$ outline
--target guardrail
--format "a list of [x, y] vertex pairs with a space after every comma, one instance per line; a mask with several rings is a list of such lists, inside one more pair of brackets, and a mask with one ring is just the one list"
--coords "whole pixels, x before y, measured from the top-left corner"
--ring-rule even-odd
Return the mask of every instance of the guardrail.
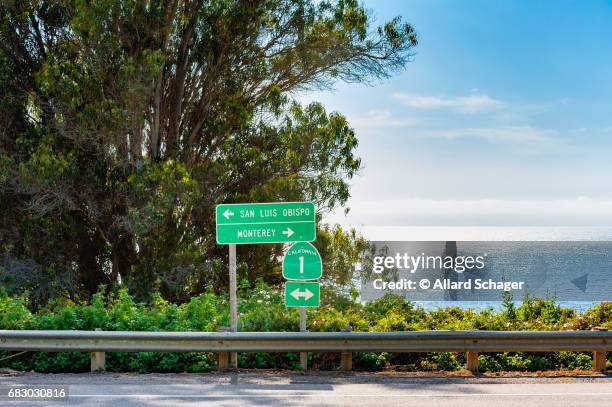
[[607, 330], [593, 331], [421, 331], [399, 332], [197, 332], [139, 332], [107, 331], [54, 331], [0, 330], [0, 350], [15, 351], [71, 351], [92, 352], [92, 371], [104, 369], [104, 352], [217, 352], [220, 370], [227, 368], [227, 352], [341, 352], [341, 369], [351, 370], [351, 352], [367, 351], [373, 352], [466, 352], [467, 369], [475, 372], [478, 368], [478, 352], [520, 351], [537, 352], [584, 351], [593, 352], [593, 370], [605, 370], [606, 352], [612, 351], [612, 332]]

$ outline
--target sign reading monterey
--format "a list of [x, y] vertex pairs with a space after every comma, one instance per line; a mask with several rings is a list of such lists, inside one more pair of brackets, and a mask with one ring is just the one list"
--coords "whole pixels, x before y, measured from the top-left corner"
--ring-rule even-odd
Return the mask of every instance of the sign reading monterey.
[[313, 202], [281, 202], [279, 203], [220, 204], [216, 208], [216, 235], [218, 244], [242, 244], [265, 243], [303, 242], [313, 241], [316, 237], [315, 218], [315, 207]]

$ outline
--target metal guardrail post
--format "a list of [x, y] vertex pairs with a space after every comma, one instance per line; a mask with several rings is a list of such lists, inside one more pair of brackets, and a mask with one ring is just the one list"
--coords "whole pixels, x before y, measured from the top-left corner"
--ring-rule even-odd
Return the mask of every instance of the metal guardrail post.
[[[606, 371], [606, 351], [593, 351], [593, 356], [592, 371]], [[595, 327], [590, 330], [595, 331], [608, 331], [608, 329], [606, 328], [599, 327]]]
[[[220, 371], [224, 371], [228, 369], [229, 367], [230, 357], [230, 353], [228, 352], [218, 352], [217, 355], [217, 369]], [[226, 327], [221, 327], [217, 329], [217, 332], [230, 332], [232, 328]]]
[[473, 373], [478, 373], [478, 352], [474, 351], [470, 351], [466, 352], [466, 369], [472, 372]]
[[[344, 371], [351, 371], [353, 367], [352, 358], [352, 352], [341, 352], [341, 354], [340, 369]], [[352, 332], [352, 327], [348, 326], [350, 327], [343, 328], [340, 332]]]
[[594, 351], [593, 354], [593, 359], [592, 370], [595, 371], [605, 371], [606, 369], [606, 352], [602, 351]]
[[[105, 352], [91, 352], [90, 359], [90, 368], [91, 372], [102, 372], [106, 370], [105, 365]], [[95, 331], [101, 331], [101, 328], [95, 328]]]

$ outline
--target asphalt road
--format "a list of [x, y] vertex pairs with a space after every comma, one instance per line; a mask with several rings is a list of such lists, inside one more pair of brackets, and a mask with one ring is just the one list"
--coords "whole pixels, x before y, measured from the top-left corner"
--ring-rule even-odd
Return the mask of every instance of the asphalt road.
[[503, 378], [469, 377], [413, 377], [400, 375], [358, 374], [302, 374], [238, 373], [240, 374], [175, 375], [59, 374], [26, 374], [0, 377], [0, 388], [5, 393], [9, 387], [26, 386], [33, 388], [69, 385], [69, 399], [53, 401], [37, 401], [0, 398], [0, 405], [7, 406], [159, 406], [354, 406], [437, 406], [509, 407], [578, 406], [612, 406], [612, 376], [568, 378], [508, 377]]

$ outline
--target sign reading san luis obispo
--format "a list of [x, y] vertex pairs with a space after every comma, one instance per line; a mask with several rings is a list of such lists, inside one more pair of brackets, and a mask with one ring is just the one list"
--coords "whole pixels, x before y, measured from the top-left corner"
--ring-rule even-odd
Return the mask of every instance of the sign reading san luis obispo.
[[315, 216], [315, 206], [313, 202], [279, 202], [275, 203], [221, 204], [216, 206], [216, 236], [218, 244], [245, 244], [268, 243], [303, 242], [314, 241], [316, 237]]

